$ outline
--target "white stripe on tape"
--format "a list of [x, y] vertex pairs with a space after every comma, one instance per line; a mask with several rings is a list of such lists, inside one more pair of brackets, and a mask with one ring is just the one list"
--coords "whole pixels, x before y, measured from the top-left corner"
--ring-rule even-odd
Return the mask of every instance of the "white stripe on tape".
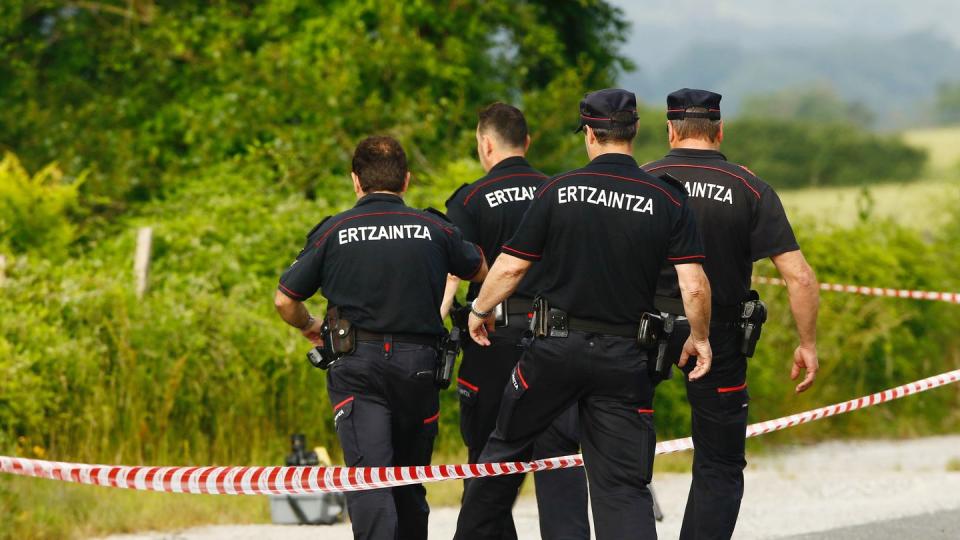
[[[960, 293], [898, 289], [837, 284], [821, 283], [820, 290], [875, 296], [901, 298], [909, 298], [918, 300], [941, 301], [960, 305]], [[785, 285], [784, 280], [777, 278], [758, 276], [752, 276], [752, 282], [769, 285]]]
[[[583, 466], [582, 454], [545, 459], [524, 463], [491, 463], [476, 465], [454, 465], [403, 467], [161, 467], [89, 465], [0, 456], [0, 472], [81, 483], [151, 491], [222, 494], [299, 494], [325, 492], [356, 491], [446, 480], [505, 475], [541, 470]], [[960, 381], [960, 369], [958, 369], [852, 400], [750, 425], [746, 434], [748, 438], [887, 402]], [[658, 455], [693, 449], [692, 438], [687, 438], [659, 442], [655, 448]]]

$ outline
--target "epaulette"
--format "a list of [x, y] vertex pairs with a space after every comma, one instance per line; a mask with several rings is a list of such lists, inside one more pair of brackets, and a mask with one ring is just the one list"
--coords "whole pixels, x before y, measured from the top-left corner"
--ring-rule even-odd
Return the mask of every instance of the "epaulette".
[[324, 223], [329, 220], [332, 216], [328, 216], [324, 218], [307, 233], [309, 234], [306, 235], [308, 239], [313, 236], [313, 235], [317, 230], [321, 228]]
[[438, 217], [444, 220], [445, 222], [452, 223], [452, 221], [442, 212], [430, 207], [422, 209], [426, 212], [433, 214]]
[[685, 186], [683, 182], [668, 173], [662, 173], [658, 175], [659, 179], [677, 188], [682, 194], [687, 195], [688, 194]]
[[445, 205], [449, 206], [450, 203], [456, 198], [459, 193], [470, 185], [471, 184], [465, 183], [458, 188], [458, 189], [454, 191], [452, 195], [445, 201]]

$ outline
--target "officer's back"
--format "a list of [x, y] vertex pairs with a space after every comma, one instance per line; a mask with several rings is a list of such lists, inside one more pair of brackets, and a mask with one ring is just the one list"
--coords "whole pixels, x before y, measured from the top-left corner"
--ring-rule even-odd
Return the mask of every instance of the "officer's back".
[[[368, 467], [429, 465], [439, 416], [438, 373], [440, 366], [438, 355], [439, 338], [445, 331], [438, 313], [448, 272], [465, 279], [483, 279], [487, 267], [478, 247], [462, 240], [460, 232], [441, 214], [411, 209], [401, 199], [409, 184], [405, 153], [397, 141], [387, 137], [371, 137], [361, 142], [354, 153], [352, 179], [358, 201], [355, 207], [324, 221], [310, 232], [306, 246], [281, 278], [275, 302], [281, 317], [322, 349], [327, 375], [327, 391], [333, 410], [334, 425], [346, 465]], [[347, 500], [355, 538], [365, 540], [426, 539], [429, 510], [422, 484], [390, 489], [348, 493]], [[327, 325], [310, 316], [303, 301], [322, 289], [328, 300]]]
[[547, 254], [543, 266], [549, 268], [542, 279], [541, 294], [553, 304], [583, 318], [621, 324], [639, 321], [642, 314], [653, 310], [652, 302], [661, 261], [699, 263], [703, 258], [695, 228], [681, 226], [687, 218], [681, 189], [645, 173], [628, 154], [606, 153], [596, 157], [586, 166], [546, 181], [537, 192], [536, 199], [550, 199], [550, 203], [534, 204], [521, 228], [524, 232], [503, 248], [505, 253], [532, 261], [538, 261]]

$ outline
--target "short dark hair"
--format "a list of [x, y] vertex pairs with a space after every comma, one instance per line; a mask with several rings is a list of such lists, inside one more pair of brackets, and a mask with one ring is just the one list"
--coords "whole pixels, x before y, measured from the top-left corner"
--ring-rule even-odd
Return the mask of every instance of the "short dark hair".
[[361, 189], [367, 193], [375, 191], [386, 191], [398, 193], [402, 191], [408, 170], [405, 152], [399, 142], [390, 136], [370, 136], [359, 143], [353, 155], [352, 162], [352, 171], [359, 177]]
[[[694, 139], [705, 140], [711, 142], [717, 142], [720, 131], [721, 120], [713, 120], [706, 118], [685, 118], [669, 120], [672, 126], [679, 139]], [[686, 108], [686, 112], [701, 113], [707, 113], [708, 109], [700, 107]]]
[[500, 102], [495, 102], [480, 110], [478, 114], [479, 119], [478, 126], [479, 131], [484, 132], [492, 129], [500, 140], [511, 148], [524, 148], [528, 134], [528, 127], [523, 113], [516, 107]]
[[637, 127], [635, 111], [619, 111], [611, 114], [611, 118], [615, 121], [624, 124], [609, 129], [603, 128], [592, 128], [598, 142], [604, 144], [614, 142], [629, 143], [634, 139], [637, 133]]

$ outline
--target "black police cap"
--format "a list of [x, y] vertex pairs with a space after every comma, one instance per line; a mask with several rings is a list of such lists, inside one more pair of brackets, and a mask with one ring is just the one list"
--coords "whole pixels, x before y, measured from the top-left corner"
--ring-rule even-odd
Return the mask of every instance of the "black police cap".
[[584, 126], [589, 126], [593, 128], [609, 129], [631, 125], [638, 121], [636, 96], [632, 93], [621, 89], [610, 88], [588, 93], [580, 103], [580, 109], [579, 125], [575, 133], [583, 130]]
[[[711, 120], [717, 120], [721, 119], [720, 103], [722, 95], [706, 90], [684, 88], [673, 92], [667, 96], [667, 119], [674, 120], [688, 118], [707, 118]], [[705, 112], [687, 112], [691, 108], [702, 108], [708, 110]]]

